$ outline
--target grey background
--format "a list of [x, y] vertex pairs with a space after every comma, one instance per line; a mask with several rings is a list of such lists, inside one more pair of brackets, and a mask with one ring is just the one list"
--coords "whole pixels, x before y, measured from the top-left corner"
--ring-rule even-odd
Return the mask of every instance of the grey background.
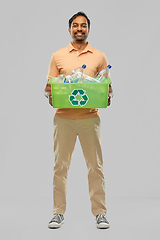
[[[159, 169], [160, 165], [159, 142], [160, 138], [159, 129], [160, 118], [159, 113], [159, 86], [160, 26], [159, 1], [138, 0], [132, 1], [127, 0], [97, 1], [58, 1], [18, 0], [12, 1], [0, 0], [0, 25], [1, 33], [0, 56], [1, 60], [0, 83], [0, 217], [0, 236], [2, 240], [19, 239], [51, 239], [55, 238], [60, 239], [94, 239], [107, 237], [112, 240], [121, 237], [125, 239], [159, 239], [160, 235], [158, 230], [160, 219], [160, 197], [159, 184], [160, 180]], [[91, 30], [88, 40], [92, 46], [104, 52], [109, 62], [113, 66], [111, 73], [115, 95], [110, 108], [100, 110], [102, 129], [102, 145], [104, 161], [104, 171], [106, 182], [106, 199], [108, 211], [107, 215], [112, 227], [106, 231], [96, 229], [94, 218], [91, 214], [87, 180], [87, 170], [79, 142], [77, 141], [68, 176], [67, 210], [65, 216], [65, 223], [60, 230], [48, 230], [47, 225], [52, 216], [52, 185], [54, 158], [53, 151], [53, 122], [54, 110], [49, 105], [43, 94], [49, 64], [52, 53], [69, 44], [70, 38], [68, 31], [68, 20], [72, 15], [81, 10], [86, 12], [91, 21]]]

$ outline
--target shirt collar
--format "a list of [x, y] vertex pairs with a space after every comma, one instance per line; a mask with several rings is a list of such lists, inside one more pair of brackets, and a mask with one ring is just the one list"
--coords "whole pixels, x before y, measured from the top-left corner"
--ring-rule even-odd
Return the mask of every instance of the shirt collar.
[[[80, 53], [88, 52], [88, 51], [93, 53], [93, 49], [89, 43], [88, 42], [86, 48]], [[70, 53], [72, 50], [76, 50], [77, 51], [76, 47], [75, 49], [71, 42], [70, 41], [70, 45], [69, 43], [68, 48]]]

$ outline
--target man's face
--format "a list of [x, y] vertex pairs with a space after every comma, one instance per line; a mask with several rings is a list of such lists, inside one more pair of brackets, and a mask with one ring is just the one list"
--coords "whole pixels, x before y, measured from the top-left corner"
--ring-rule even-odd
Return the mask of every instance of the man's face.
[[73, 20], [73, 21], [71, 25], [71, 29], [69, 29], [69, 32], [71, 36], [74, 41], [85, 41], [87, 39], [88, 35], [89, 32], [87, 19], [83, 16], [79, 16], [77, 17]]

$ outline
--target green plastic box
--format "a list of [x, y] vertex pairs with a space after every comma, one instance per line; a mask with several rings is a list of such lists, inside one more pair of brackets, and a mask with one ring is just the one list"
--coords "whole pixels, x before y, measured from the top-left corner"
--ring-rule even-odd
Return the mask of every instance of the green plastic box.
[[48, 83], [51, 84], [52, 100], [53, 108], [107, 108], [109, 83], [110, 84], [112, 83], [111, 82], [110, 78], [105, 78], [105, 82], [104, 80], [103, 83], [55, 83], [53, 82], [54, 78], [50, 79]]

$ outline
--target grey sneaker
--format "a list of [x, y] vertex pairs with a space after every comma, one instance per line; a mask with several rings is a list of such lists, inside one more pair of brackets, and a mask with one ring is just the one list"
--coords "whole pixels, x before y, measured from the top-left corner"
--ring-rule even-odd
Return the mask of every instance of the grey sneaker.
[[52, 220], [49, 222], [48, 227], [49, 228], [53, 229], [54, 228], [60, 228], [61, 226], [64, 222], [64, 216], [60, 214], [56, 214], [56, 212], [53, 216]]
[[96, 216], [96, 220], [97, 228], [102, 228], [100, 229], [104, 228], [103, 229], [105, 228], [106, 229], [110, 227], [110, 225], [106, 218], [107, 217], [103, 214], [100, 214]]

